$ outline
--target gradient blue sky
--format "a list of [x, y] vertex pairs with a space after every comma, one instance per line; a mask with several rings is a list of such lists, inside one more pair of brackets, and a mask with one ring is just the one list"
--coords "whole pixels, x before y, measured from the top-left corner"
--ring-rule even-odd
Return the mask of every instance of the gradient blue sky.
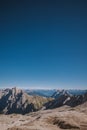
[[87, 89], [87, 2], [83, 0], [82, 1], [78, 0], [72, 0], [74, 1], [68, 0], [36, 0], [13, 0], [3, 1], [1, 0], [0, 3], [0, 87], [4, 88], [5, 87], [12, 87], [14, 86], [26, 88], [64, 88]]

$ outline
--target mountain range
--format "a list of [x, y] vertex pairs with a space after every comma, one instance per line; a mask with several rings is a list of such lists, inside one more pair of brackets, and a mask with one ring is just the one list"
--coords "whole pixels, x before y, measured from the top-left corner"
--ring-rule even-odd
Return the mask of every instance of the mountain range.
[[[69, 91], [65, 90], [54, 90], [56, 91], [48, 90], [48, 91], [48, 96], [49, 94], [50, 92], [50, 96], [45, 97], [47, 96], [43, 96], [42, 97], [43, 93], [41, 96], [39, 96], [38, 91], [38, 90], [37, 89], [37, 94], [35, 93], [36, 94], [32, 93], [34, 94], [29, 94], [29, 93], [28, 89], [27, 92], [22, 90], [18, 89], [15, 87], [16, 88], [8, 89], [0, 90], [0, 113], [9, 114], [16, 113], [20, 114], [24, 114], [32, 112], [38, 111], [42, 109], [44, 110], [49, 109], [57, 108], [65, 105], [72, 107], [75, 107], [86, 102], [87, 102], [87, 93], [86, 91], [79, 94], [74, 94]], [[47, 92], [47, 89], [46, 91], [45, 89], [44, 92], [45, 94], [45, 91]], [[39, 91], [42, 92], [40, 89]], [[46, 92], [46, 95], [47, 95], [47, 94]], [[51, 94], [52, 92], [52, 96]]]
[[56, 91], [52, 96], [52, 98], [53, 98], [55, 99], [47, 103], [46, 103], [45, 107], [46, 105], [46, 109], [50, 109], [49, 108], [51, 109], [59, 107], [66, 105], [71, 107], [75, 107], [86, 102], [87, 102], [87, 92], [86, 92], [83, 94], [76, 95], [78, 94], [74, 95], [69, 92], [70, 91], [62, 90], [61, 91], [60, 90]]
[[[58, 93], [59, 93], [64, 89], [24, 89], [25, 92], [30, 95], [35, 95], [47, 97], [50, 97], [54, 95], [56, 96], [57, 95], [58, 97]], [[87, 90], [73, 89], [69, 89], [67, 90], [63, 90], [65, 91], [69, 93], [69, 94], [76, 95], [81, 95], [87, 92]]]

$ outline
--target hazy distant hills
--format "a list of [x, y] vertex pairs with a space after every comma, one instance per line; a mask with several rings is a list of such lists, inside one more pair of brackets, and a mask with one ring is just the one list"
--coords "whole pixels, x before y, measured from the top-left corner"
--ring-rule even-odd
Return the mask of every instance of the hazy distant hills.
[[45, 89], [30, 89], [32, 90], [28, 89], [26, 90], [24, 90], [27, 94], [32, 95], [37, 95], [45, 97], [50, 97], [54, 94], [56, 90], [55, 89], [51, 90], [47, 89], [49, 90]]
[[[57, 94], [60, 94], [62, 90], [52, 89], [47, 89], [49, 90], [45, 89], [31, 89], [33, 90], [29, 89], [25, 89], [27, 90], [24, 90], [27, 94], [32, 95], [37, 95], [46, 97], [50, 97], [57, 98], [55, 97], [59, 95]], [[79, 90], [71, 89], [73, 90], [69, 89], [70, 90], [63, 90], [70, 94], [75, 95], [81, 95], [87, 92], [87, 90]]]

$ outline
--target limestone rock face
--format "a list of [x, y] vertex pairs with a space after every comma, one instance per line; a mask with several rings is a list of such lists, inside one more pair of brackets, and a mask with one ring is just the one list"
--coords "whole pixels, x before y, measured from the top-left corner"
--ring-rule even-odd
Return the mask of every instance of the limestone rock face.
[[31, 96], [27, 94], [23, 91], [19, 89], [18, 90], [15, 86], [15, 88], [2, 90], [0, 92], [0, 113], [9, 114], [13, 113], [24, 114], [31, 112], [36, 111], [42, 108], [44, 104], [44, 103], [48, 102], [48, 99], [43, 97], [37, 96]]

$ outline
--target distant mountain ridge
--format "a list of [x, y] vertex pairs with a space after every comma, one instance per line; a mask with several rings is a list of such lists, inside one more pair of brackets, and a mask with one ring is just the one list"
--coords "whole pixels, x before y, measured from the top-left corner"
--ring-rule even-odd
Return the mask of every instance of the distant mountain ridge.
[[67, 96], [65, 95], [69, 96], [72, 95], [70, 96], [74, 95], [72, 94], [67, 90], [59, 90], [55, 91], [55, 93], [50, 97], [54, 98], [57, 98], [63, 95], [64, 95]]
[[25, 90], [24, 90], [27, 94], [32, 95], [36, 95], [46, 97], [51, 97], [56, 90], [54, 89], [27, 89]]
[[87, 102], [87, 94], [86, 90], [85, 93], [78, 95], [74, 95], [70, 93], [68, 92], [70, 91], [64, 90], [58, 90], [51, 96], [55, 99], [54, 100], [47, 103], [46, 105], [46, 109], [51, 109], [59, 107], [65, 105], [67, 105], [71, 107], [74, 107], [84, 103]]
[[[63, 91], [65, 91], [70, 94], [73, 95], [81, 95], [85, 93], [86, 91], [87, 93], [87, 90], [79, 90], [71, 89], [67, 90], [61, 89], [62, 90], [58, 89], [47, 89], [49, 90], [45, 89], [28, 89], [24, 90], [27, 94], [32, 95], [36, 95], [46, 97], [51, 97], [56, 98], [56, 94], [57, 94], [58, 97], [58, 94], [57, 93], [59, 93]], [[53, 96], [54, 94], [55, 96]]]

